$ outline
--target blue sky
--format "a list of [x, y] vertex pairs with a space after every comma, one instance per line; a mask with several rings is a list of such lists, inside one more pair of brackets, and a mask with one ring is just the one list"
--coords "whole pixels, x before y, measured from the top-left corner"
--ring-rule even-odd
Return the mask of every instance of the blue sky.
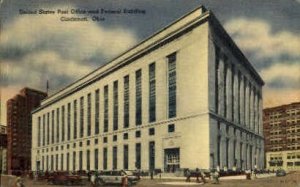
[[[60, 89], [108, 61], [196, 7], [203, 5], [212, 10], [221, 23], [266, 82], [264, 89], [264, 106], [268, 107], [300, 100], [300, 0], [253, 0], [249, 1], [239, 0], [144, 0], [88, 0], [84, 1], [74, 0], [4, 0], [0, 7], [1, 25], [1, 32], [0, 47], [2, 108], [1, 123], [5, 122], [5, 102], [24, 86], [45, 90], [47, 80], [49, 80], [51, 93]], [[46, 10], [69, 9], [79, 9], [93, 9], [97, 8], [110, 9], [136, 9], [145, 10], [147, 14], [125, 15], [104, 15], [106, 21], [96, 22], [91, 21], [85, 22], [63, 22], [59, 20], [62, 15], [19, 15], [19, 9], [28, 10], [42, 9]]]

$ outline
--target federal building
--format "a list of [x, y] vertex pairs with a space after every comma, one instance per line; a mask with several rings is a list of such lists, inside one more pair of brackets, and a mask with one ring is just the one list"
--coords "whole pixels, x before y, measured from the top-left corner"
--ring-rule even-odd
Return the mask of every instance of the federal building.
[[264, 142], [262, 128], [262, 87], [264, 82], [212, 13], [201, 6], [180, 18], [114, 59], [110, 62], [104, 65], [42, 101], [41, 106], [32, 112], [33, 129], [32, 142], [32, 170], [89, 170], [136, 169], [147, 170], [160, 169], [166, 172], [173, 172], [179, 169], [188, 168], [193, 169], [197, 168], [206, 169], [214, 168], [227, 169], [251, 169], [264, 167]]

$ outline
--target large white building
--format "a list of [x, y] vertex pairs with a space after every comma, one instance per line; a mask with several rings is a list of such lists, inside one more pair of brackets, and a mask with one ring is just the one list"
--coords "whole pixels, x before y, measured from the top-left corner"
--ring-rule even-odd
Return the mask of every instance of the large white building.
[[32, 160], [32, 170], [96, 170], [119, 169], [134, 169], [139, 168], [143, 170], [160, 169], [170, 172], [174, 171], [178, 168], [201, 168], [206, 169], [219, 167], [224, 168], [250, 169], [255, 167], [264, 168], [264, 142], [262, 130], [262, 91], [263, 81], [211, 12], [202, 7], [200, 7], [182, 17], [108, 63], [44, 100], [39, 108], [33, 111]]

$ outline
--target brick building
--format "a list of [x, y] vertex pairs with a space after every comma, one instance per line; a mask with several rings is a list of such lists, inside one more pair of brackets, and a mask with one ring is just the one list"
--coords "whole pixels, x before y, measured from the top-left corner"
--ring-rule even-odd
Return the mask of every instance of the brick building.
[[0, 173], [6, 173], [7, 167], [6, 161], [7, 155], [7, 139], [6, 126], [2, 125], [0, 125], [0, 171], [1, 169]]
[[7, 141], [8, 145], [7, 158], [8, 173], [12, 174], [14, 170], [29, 170], [31, 165], [31, 136], [32, 128], [31, 111], [40, 105], [41, 100], [45, 98], [47, 94], [43, 92], [28, 88], [23, 88], [17, 95], [7, 101]]
[[290, 103], [292, 104], [283, 105], [271, 108], [264, 109], [264, 118], [263, 116], [265, 142], [266, 164], [267, 168], [272, 170], [273, 169], [283, 168], [287, 170], [300, 170], [300, 102]]

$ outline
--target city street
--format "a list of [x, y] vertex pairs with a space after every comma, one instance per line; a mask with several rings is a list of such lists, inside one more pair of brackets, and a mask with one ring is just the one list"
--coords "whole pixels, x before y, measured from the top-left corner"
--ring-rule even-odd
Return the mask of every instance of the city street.
[[[195, 186], [195, 187], [200, 186], [215, 187], [213, 186], [226, 187], [252, 187], [250, 186], [261, 187], [300, 187], [300, 172], [297, 173], [288, 174], [288, 175], [284, 177], [273, 177], [251, 180], [222, 180], [221, 179], [220, 184], [210, 184], [212, 183], [203, 184], [195, 183], [195, 179], [194, 179], [189, 183], [184, 182], [186, 181], [159, 179], [152, 180], [148, 179], [143, 179], [135, 186], [138, 187], [169, 187], [167, 186], [174, 187]], [[36, 182], [28, 180], [26, 180], [25, 186], [28, 187], [34, 186], [35, 187], [59, 187], [63, 185], [48, 185], [44, 182]], [[89, 187], [89, 185], [83, 185], [81, 186], [72, 186], [75, 187]], [[110, 187], [108, 184], [106, 187]]]

